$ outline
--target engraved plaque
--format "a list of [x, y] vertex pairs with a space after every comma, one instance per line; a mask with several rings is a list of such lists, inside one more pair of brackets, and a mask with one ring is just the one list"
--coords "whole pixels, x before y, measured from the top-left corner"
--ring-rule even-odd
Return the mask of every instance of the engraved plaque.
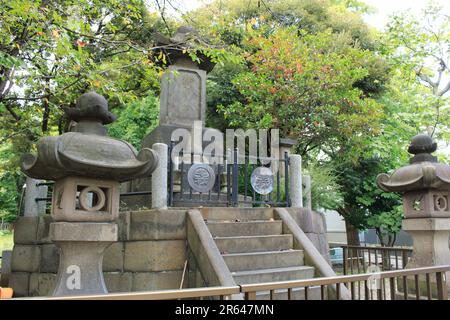
[[270, 168], [263, 167], [259, 167], [254, 170], [253, 171], [251, 177], [251, 184], [254, 190], [258, 193], [264, 195], [266, 195], [272, 192], [273, 188], [274, 181], [274, 177], [273, 173]]
[[192, 189], [198, 192], [206, 193], [210, 191], [214, 185], [215, 179], [215, 174], [213, 169], [209, 165], [203, 164], [195, 164], [188, 170], [188, 182]]

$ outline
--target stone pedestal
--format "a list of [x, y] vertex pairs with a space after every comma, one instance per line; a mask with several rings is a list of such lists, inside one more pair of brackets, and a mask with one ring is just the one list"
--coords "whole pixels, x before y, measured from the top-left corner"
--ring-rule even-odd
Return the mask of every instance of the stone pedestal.
[[[409, 269], [412, 268], [427, 267], [435, 265], [450, 265], [450, 251], [449, 247], [450, 227], [450, 218], [414, 218], [412, 219], [405, 219], [403, 222], [402, 227], [413, 239], [413, 254], [406, 267]], [[447, 288], [450, 293], [450, 281], [447, 281]], [[450, 272], [446, 272], [447, 279], [450, 279]], [[431, 281], [435, 283], [436, 279], [432, 277]]]
[[168, 156], [168, 149], [167, 144], [157, 143], [153, 145], [153, 149], [157, 152], [159, 158], [160, 164], [153, 173], [152, 178], [152, 208], [156, 208], [161, 209], [167, 208], [168, 194], [168, 176], [167, 172]]
[[[437, 149], [437, 143], [433, 141], [431, 137], [420, 133], [412, 139], [408, 152], [414, 155], [410, 160], [410, 164], [394, 171], [391, 175], [383, 174], [378, 175], [377, 182], [381, 189], [385, 191], [398, 192], [403, 193], [403, 206], [405, 218], [403, 222], [403, 229], [413, 237], [413, 255], [406, 267], [411, 268], [450, 265], [450, 251], [449, 247], [450, 225], [450, 165], [438, 163], [436, 157], [431, 154]], [[420, 287], [424, 285], [424, 279], [419, 279]], [[450, 280], [447, 284], [447, 290], [450, 291]], [[446, 273], [447, 280], [450, 276], [450, 272]], [[436, 282], [433, 277], [429, 280]]]
[[[286, 151], [289, 157], [292, 152], [293, 152], [293, 148], [296, 144], [297, 140], [288, 138], [280, 138], [279, 145], [279, 159], [284, 159], [285, 155]], [[280, 177], [284, 177], [285, 175], [285, 166], [283, 161], [280, 161], [279, 172], [280, 170]]]
[[302, 163], [302, 159], [300, 155], [290, 155], [290, 169], [289, 176], [290, 188], [289, 192], [290, 192], [291, 207], [295, 208], [299, 208], [303, 207], [302, 179], [302, 168], [301, 170]]
[[50, 224], [50, 236], [53, 241], [60, 249], [60, 264], [58, 269], [57, 284], [53, 296], [65, 296], [87, 294], [98, 294], [107, 293], [102, 271], [103, 252], [113, 243], [117, 241], [118, 237], [118, 231], [117, 224], [111, 223], [56, 222]]
[[303, 189], [304, 201], [304, 207], [310, 210], [312, 210], [312, 205], [311, 180], [311, 176], [309, 175], [304, 175], [302, 178]]
[[26, 180], [26, 187], [24, 201], [24, 208], [23, 212], [24, 216], [37, 216], [45, 213], [46, 205], [46, 201], [36, 201], [36, 198], [43, 198], [47, 197], [48, 186], [43, 185], [38, 187], [38, 184], [44, 182], [44, 180], [40, 180], [27, 177]]

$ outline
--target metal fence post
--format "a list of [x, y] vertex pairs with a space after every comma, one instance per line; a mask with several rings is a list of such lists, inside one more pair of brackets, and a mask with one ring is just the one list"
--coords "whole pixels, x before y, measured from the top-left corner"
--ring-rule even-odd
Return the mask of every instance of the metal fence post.
[[238, 204], [238, 191], [239, 193], [238, 186], [238, 148], [234, 148], [233, 161], [232, 180], [232, 206], [237, 206]]
[[168, 150], [168, 156], [167, 154], [168, 160], [168, 173], [169, 187], [168, 202], [168, 206], [173, 206], [173, 199], [174, 179], [173, 164], [172, 159], [172, 152], [174, 145], [174, 141], [171, 141]]
[[284, 173], [285, 181], [285, 198], [286, 206], [289, 207], [291, 206], [290, 192], [289, 191], [290, 186], [289, 181], [290, 181], [289, 176], [289, 172], [290, 162], [289, 153], [286, 151], [284, 154], [284, 165], [285, 175]]

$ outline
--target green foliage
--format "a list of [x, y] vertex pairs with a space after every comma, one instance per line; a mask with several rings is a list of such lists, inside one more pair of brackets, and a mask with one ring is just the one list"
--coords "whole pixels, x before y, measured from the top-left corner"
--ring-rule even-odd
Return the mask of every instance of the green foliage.
[[141, 142], [145, 135], [151, 132], [158, 124], [159, 110], [159, 99], [152, 94], [145, 98], [129, 103], [123, 108], [119, 110], [118, 116], [118, 120], [108, 127], [108, 132], [110, 136], [125, 140], [130, 143], [135, 147], [139, 149], [141, 148]]
[[403, 217], [403, 209], [401, 205], [394, 207], [390, 212], [384, 212], [375, 215], [371, 215], [367, 220], [368, 226], [375, 229], [378, 236], [382, 245], [387, 246], [393, 246], [395, 242], [395, 235], [401, 230], [402, 224], [401, 224]]
[[316, 162], [311, 162], [305, 170], [305, 174], [312, 176], [311, 186], [312, 210], [318, 210], [323, 209], [334, 210], [343, 205], [343, 196], [340, 185], [338, 184], [336, 171], [328, 165], [322, 165]]
[[384, 39], [384, 54], [389, 57], [393, 66], [397, 71], [401, 80], [395, 82], [408, 97], [409, 102], [415, 104], [417, 121], [421, 132], [426, 130], [435, 137], [448, 143], [450, 139], [450, 97], [448, 93], [450, 89], [450, 40], [449, 36], [450, 26], [450, 20], [444, 8], [430, 1], [427, 6], [419, 16], [412, 16], [410, 12], [402, 12], [393, 16], [388, 24]]
[[245, 45], [250, 49], [244, 55], [251, 69], [237, 75], [233, 80], [234, 86], [238, 89], [243, 101], [236, 101], [230, 105], [218, 107], [231, 126], [246, 128], [280, 128], [280, 134], [285, 137], [294, 136], [299, 138], [298, 149], [303, 156], [311, 150], [332, 142], [333, 147], [340, 144], [335, 141], [340, 140], [347, 145], [349, 139], [356, 140], [360, 133], [364, 132], [365, 136], [378, 132], [378, 119], [380, 115], [380, 108], [375, 100], [363, 96], [363, 92], [357, 86], [357, 82], [363, 79], [369, 74], [365, 64], [372, 54], [366, 50], [361, 50], [349, 43], [349, 38], [343, 34], [337, 36], [330, 30], [316, 34], [300, 34], [293, 28], [275, 28], [267, 38], [264, 29], [250, 30]]
[[[14, 244], [13, 239], [13, 235], [10, 231], [6, 230], [0, 230], [0, 251], [5, 250], [12, 250]], [[1, 258], [0, 260], [0, 267], [1, 265]]]

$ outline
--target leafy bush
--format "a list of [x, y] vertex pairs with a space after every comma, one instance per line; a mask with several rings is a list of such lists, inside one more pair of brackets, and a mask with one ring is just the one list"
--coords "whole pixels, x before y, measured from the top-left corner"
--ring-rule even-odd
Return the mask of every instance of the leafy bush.
[[108, 127], [108, 131], [109, 135], [116, 138], [125, 140], [130, 143], [135, 147], [139, 149], [141, 148], [141, 140], [158, 125], [159, 109], [159, 99], [151, 93], [147, 97], [140, 100], [136, 100], [128, 104], [117, 112], [118, 120]]

